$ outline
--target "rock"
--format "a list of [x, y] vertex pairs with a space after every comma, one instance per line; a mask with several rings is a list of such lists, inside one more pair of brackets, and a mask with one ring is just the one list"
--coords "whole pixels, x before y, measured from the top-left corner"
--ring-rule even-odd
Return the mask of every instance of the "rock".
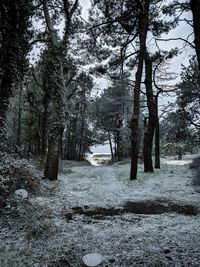
[[98, 253], [89, 253], [91, 254], [86, 254], [82, 259], [84, 264], [86, 265], [84, 266], [93, 267], [98, 266], [100, 263], [101, 265], [101, 263], [103, 259], [102, 255]]
[[164, 257], [170, 261], [172, 261], [172, 257], [169, 255], [167, 255]]
[[16, 196], [22, 198], [20, 199], [24, 199], [28, 198], [28, 192], [24, 189], [19, 189], [15, 191], [15, 194]]
[[76, 213], [82, 213], [83, 212], [83, 208], [81, 207], [72, 207], [73, 212]]
[[110, 264], [111, 263], [115, 263], [117, 261], [114, 259], [109, 259]]
[[166, 248], [164, 251], [165, 254], [167, 254], [171, 252], [170, 249]]
[[73, 218], [73, 217], [72, 213], [67, 213], [66, 215], [65, 213], [65, 218], [68, 220], [72, 220]]

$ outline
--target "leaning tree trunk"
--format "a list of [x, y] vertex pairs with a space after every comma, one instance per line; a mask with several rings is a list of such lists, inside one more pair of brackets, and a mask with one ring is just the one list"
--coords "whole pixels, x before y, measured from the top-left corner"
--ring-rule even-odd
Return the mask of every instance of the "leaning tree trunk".
[[199, 68], [200, 71], [200, 0], [191, 0], [190, 3], [191, 10], [193, 15], [193, 22], [194, 36], [194, 40], [195, 46], [197, 57]]
[[138, 179], [137, 178], [138, 161], [139, 147], [139, 140], [138, 135], [139, 129], [139, 125], [140, 103], [140, 89], [142, 76], [143, 68], [143, 62], [146, 49], [146, 41], [148, 28], [149, 16], [149, 10], [150, 0], [146, 0], [144, 4], [144, 10], [142, 14], [140, 14], [139, 18], [138, 27], [140, 46], [140, 50], [139, 54], [138, 65], [136, 74], [136, 78], [133, 97], [134, 98], [133, 103], [133, 115], [132, 117], [130, 126], [131, 130], [131, 163], [130, 180]]
[[152, 62], [147, 51], [146, 50], [145, 57], [145, 84], [146, 88], [147, 104], [149, 113], [149, 117], [147, 125], [144, 133], [143, 146], [144, 171], [147, 172], [153, 172], [152, 150], [153, 140], [156, 123], [156, 107], [153, 94], [152, 81]]
[[114, 161], [114, 156], [112, 142], [111, 135], [109, 129], [108, 131], [108, 136], [110, 148], [111, 154], [111, 160]]

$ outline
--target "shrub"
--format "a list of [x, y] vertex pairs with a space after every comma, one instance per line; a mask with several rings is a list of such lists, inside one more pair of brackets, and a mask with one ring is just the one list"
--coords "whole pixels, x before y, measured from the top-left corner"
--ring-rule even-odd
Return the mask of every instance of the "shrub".
[[9, 154], [5, 152], [0, 152], [0, 207], [4, 206], [6, 198], [11, 194], [17, 189], [21, 188], [25, 189], [30, 193], [35, 193], [39, 185], [40, 179], [39, 180], [39, 175], [34, 167], [28, 160], [16, 158], [16, 156], [14, 155]]
[[196, 173], [195, 172], [195, 177], [193, 182], [195, 186], [196, 185], [199, 185], [200, 187], [200, 156], [196, 157], [198, 158], [194, 158], [190, 165], [190, 168], [194, 169]]

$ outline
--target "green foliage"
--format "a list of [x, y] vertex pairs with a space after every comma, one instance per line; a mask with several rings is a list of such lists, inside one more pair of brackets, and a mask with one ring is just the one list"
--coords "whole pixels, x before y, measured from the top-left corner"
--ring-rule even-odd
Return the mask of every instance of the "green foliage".
[[30, 24], [30, 17], [32, 13], [32, 2], [28, 0], [28, 1], [21, 0], [17, 1], [7, 0], [2, 0], [0, 3], [0, 139], [4, 140], [5, 136], [4, 129], [5, 125], [6, 113], [9, 103], [9, 99], [13, 93], [12, 91], [13, 87], [19, 84], [23, 80], [24, 74], [27, 69], [27, 65], [26, 56], [29, 50], [29, 41], [31, 37]]
[[73, 160], [83, 160], [86, 153], [90, 151], [90, 146], [94, 145], [94, 133], [90, 126], [90, 116], [89, 118], [90, 110], [89, 112], [91, 98], [90, 96], [93, 85], [93, 80], [85, 72], [81, 72], [74, 84], [74, 88], [77, 92], [69, 99], [68, 108], [68, 116], [66, 120], [64, 133], [63, 136], [63, 158]]
[[185, 118], [184, 113], [179, 110], [176, 111], [178, 112], [172, 112], [167, 115], [167, 117], [165, 117], [161, 123], [161, 130], [162, 150], [164, 154], [170, 155], [174, 154], [179, 156], [180, 159], [184, 152], [188, 152], [192, 153], [196, 151], [195, 136], [192, 130], [189, 126], [190, 126], [187, 122]]
[[29, 193], [36, 193], [38, 189], [40, 182], [39, 174], [37, 172], [34, 166], [27, 160], [18, 158], [15, 154], [12, 155], [5, 152], [0, 152], [0, 209], [2, 204], [6, 205], [6, 200], [16, 189], [20, 189], [22, 188], [26, 189]]
[[189, 66], [185, 67], [184, 65], [182, 68], [181, 78], [182, 82], [178, 84], [177, 99], [177, 104], [181, 110], [184, 114], [185, 118], [189, 124], [193, 125], [196, 129], [198, 132], [200, 129], [200, 78], [198, 66], [196, 59], [197, 58], [193, 56], [190, 60], [189, 62]]
[[92, 108], [92, 112], [91, 116], [93, 123], [94, 127], [98, 131], [102, 131], [104, 134], [104, 139], [101, 141], [105, 141], [109, 139], [109, 135], [111, 135], [111, 138], [116, 148], [116, 156], [120, 154], [119, 158], [123, 157], [127, 157], [129, 155], [130, 143], [130, 136], [129, 123], [131, 116], [132, 108], [132, 104], [130, 91], [129, 80], [120, 80], [118, 81], [113, 81], [112, 85], [105, 90], [101, 95], [94, 100]]
[[199, 156], [195, 158], [194, 158], [190, 165], [190, 168], [195, 170], [195, 176], [193, 181], [194, 185], [200, 186], [200, 156]]

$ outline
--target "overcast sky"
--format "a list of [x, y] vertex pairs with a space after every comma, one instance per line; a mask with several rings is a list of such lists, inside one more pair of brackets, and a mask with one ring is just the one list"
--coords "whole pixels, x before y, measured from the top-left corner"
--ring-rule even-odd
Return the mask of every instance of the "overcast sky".
[[[169, 64], [169, 72], [172, 72], [177, 73], [177, 77], [176, 81], [173, 81], [170, 83], [174, 84], [180, 81], [181, 65], [181, 64], [186, 65], [188, 64], [188, 61], [191, 54], [194, 54], [194, 50], [187, 46], [183, 49], [184, 43], [181, 41], [175, 40], [177, 41], [161, 41], [157, 43], [159, 43], [159, 47], [164, 50], [169, 50], [173, 48], [178, 47], [180, 52], [179, 56], [176, 57], [171, 60]], [[162, 38], [166, 38], [167, 39], [172, 38], [176, 38], [180, 37], [184, 39], [185, 39], [191, 34], [192, 30], [192, 29], [186, 22], [182, 21], [174, 30], [171, 30], [168, 34], [162, 35]], [[83, 8], [82, 11], [82, 15], [86, 20], [88, 15], [88, 10], [90, 7], [90, 0], [80, 0], [80, 3]], [[155, 42], [149, 38], [149, 41], [148, 46], [151, 52], [151, 50], [155, 50]], [[98, 85], [103, 88], [107, 86], [106, 82], [102, 79], [100, 80], [96, 80]], [[181, 18], [184, 19], [184, 18], [191, 19], [191, 14], [192, 13], [188, 12], [182, 14]], [[166, 97], [168, 98], [161, 99], [160, 101], [160, 105], [166, 104], [167, 102], [172, 100], [173, 99]], [[191, 41], [193, 40], [193, 36], [191, 35], [189, 40]]]

